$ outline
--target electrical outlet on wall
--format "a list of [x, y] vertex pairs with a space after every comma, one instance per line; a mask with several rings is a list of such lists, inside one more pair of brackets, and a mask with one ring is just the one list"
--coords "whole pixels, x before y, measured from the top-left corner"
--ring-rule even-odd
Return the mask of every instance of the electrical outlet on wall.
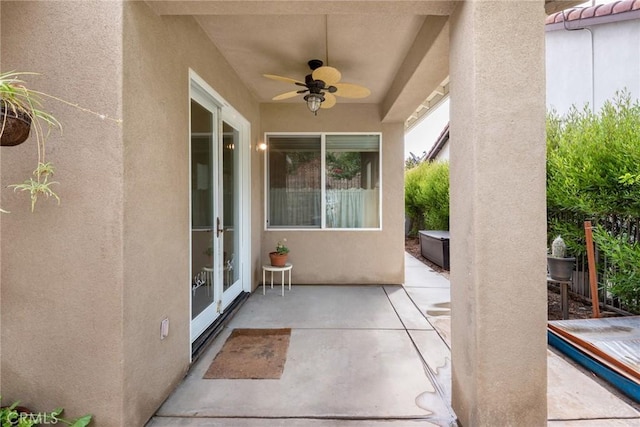
[[161, 321], [161, 337], [160, 335], [161, 340], [162, 340], [168, 336], [169, 330], [169, 317], [165, 318]]

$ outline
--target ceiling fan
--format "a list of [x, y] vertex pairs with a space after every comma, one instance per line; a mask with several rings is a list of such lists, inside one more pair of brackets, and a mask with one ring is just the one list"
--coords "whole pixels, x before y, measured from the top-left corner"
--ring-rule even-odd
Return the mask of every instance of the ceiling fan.
[[312, 72], [306, 76], [304, 82], [291, 78], [269, 74], [263, 74], [264, 77], [274, 80], [293, 84], [304, 87], [303, 89], [286, 92], [278, 95], [271, 99], [275, 101], [287, 99], [306, 93], [304, 98], [310, 111], [317, 115], [317, 111], [321, 108], [326, 109], [333, 107], [336, 103], [336, 96], [347, 98], [363, 98], [370, 95], [370, 90], [366, 87], [355, 84], [347, 83], [340, 83], [341, 74], [336, 68], [328, 66], [324, 66], [323, 61], [317, 59], [313, 59], [307, 62]]

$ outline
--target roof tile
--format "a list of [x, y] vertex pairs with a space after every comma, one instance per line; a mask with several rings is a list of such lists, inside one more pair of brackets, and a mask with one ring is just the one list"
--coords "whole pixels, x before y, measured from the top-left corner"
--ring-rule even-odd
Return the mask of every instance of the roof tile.
[[575, 8], [555, 13], [545, 18], [545, 24], [562, 23], [566, 15], [566, 21], [572, 21], [618, 14], [638, 10], [640, 10], [640, 0], [619, 0], [610, 3], [582, 8]]
[[590, 18], [594, 16], [595, 14], [596, 8], [594, 7], [587, 7], [589, 8], [585, 8], [582, 15], [582, 19]]
[[567, 20], [570, 21], [576, 20], [580, 19], [583, 9], [582, 8], [578, 8], [570, 11], [567, 15]]
[[610, 15], [612, 14], [613, 6], [618, 3], [617, 2], [615, 3], [611, 3], [600, 5], [597, 9], [595, 13], [595, 16], [601, 16]]
[[630, 0], [625, 1], [621, 1], [617, 3], [614, 4], [612, 12], [615, 14], [618, 13], [626, 12], [632, 10], [632, 8], [634, 1], [632, 0]]

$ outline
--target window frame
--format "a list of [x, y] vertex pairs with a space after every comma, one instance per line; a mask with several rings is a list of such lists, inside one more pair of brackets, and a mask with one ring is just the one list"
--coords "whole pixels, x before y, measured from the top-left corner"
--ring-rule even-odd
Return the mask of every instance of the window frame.
[[[264, 231], [284, 231], [340, 232], [345, 231], [353, 232], [368, 231], [382, 231], [383, 227], [383, 154], [382, 149], [383, 145], [382, 132], [265, 132], [263, 141], [266, 145], [264, 152], [264, 194], [264, 202], [263, 223]], [[378, 137], [378, 153], [379, 159], [378, 172], [378, 196], [379, 200], [378, 207], [378, 227], [356, 228], [328, 228], [326, 225], [326, 137], [332, 135], [374, 135]], [[287, 137], [292, 137], [299, 136], [304, 137], [313, 136], [320, 137], [321, 171], [321, 218], [320, 227], [278, 226], [269, 226], [269, 208], [270, 204], [269, 195], [270, 194], [269, 187], [270, 183], [269, 170], [269, 138], [278, 136]]]

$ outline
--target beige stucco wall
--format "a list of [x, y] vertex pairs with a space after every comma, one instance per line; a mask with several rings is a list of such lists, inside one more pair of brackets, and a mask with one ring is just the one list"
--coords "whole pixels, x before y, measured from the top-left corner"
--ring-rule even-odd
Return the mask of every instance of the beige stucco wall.
[[[64, 405], [69, 416], [93, 413], [102, 425], [121, 425], [122, 401], [122, 299], [123, 277], [122, 248], [122, 196], [123, 174], [122, 127], [56, 102], [45, 103], [64, 125], [64, 134], [53, 133], [48, 142], [48, 159], [56, 165], [57, 190], [62, 200], [60, 207], [52, 200], [39, 200], [35, 213], [29, 213], [29, 197], [6, 189], [7, 184], [25, 181], [36, 166], [36, 146], [33, 138], [18, 147], [2, 147], [1, 172], [2, 206], [12, 212], [2, 216], [2, 240], [1, 303], [2, 377], [1, 390], [3, 402], [18, 399], [37, 410], [48, 410]], [[116, 2], [86, 1], [70, 4], [62, 2], [10, 2], [2, 1], [2, 69], [39, 72], [43, 75], [28, 77], [32, 87], [78, 103], [90, 109], [115, 116], [121, 116], [122, 6]]]
[[452, 365], [452, 397], [454, 410], [463, 426], [542, 426], [547, 424], [546, 361], [546, 332], [547, 306], [545, 278], [546, 219], [545, 178], [544, 4], [541, 0], [522, 2], [461, 2], [452, 17], [451, 52], [451, 140], [451, 227]]
[[[252, 147], [259, 137], [259, 106], [192, 17], [158, 17], [143, 2], [126, 3], [124, 10], [124, 42], [123, 109], [126, 120], [124, 126], [124, 291], [123, 295], [124, 379], [125, 419], [132, 425], [140, 425], [153, 414], [164, 398], [179, 382], [189, 366], [190, 355], [189, 332], [190, 313], [189, 240], [189, 187], [189, 68], [191, 68], [252, 123]], [[165, 340], [160, 341], [160, 322], [166, 315], [170, 320], [170, 334]], [[254, 258], [259, 252], [259, 233], [253, 240]], [[254, 166], [258, 167], [259, 156], [252, 148]], [[256, 182], [252, 190], [261, 191]]]
[[[96, 426], [143, 425], [182, 378], [190, 363], [189, 326], [189, 303], [188, 116], [190, 66], [252, 123], [252, 170], [260, 167], [260, 156], [254, 148], [260, 136], [259, 106], [193, 19], [186, 17], [158, 17], [143, 3], [95, 2], [2, 2], [2, 46], [3, 68], [43, 72], [33, 79], [34, 86], [100, 112], [125, 119], [121, 126], [57, 104], [52, 110], [65, 126], [64, 136], [54, 135], [49, 142], [49, 159], [58, 166], [60, 208], [50, 201], [40, 201], [34, 214], [28, 213], [29, 198], [3, 190], [2, 205], [14, 212], [2, 218], [2, 273], [1, 278], [2, 354], [0, 391], [6, 400], [19, 399], [38, 410], [63, 405], [70, 416], [93, 413]], [[2, 148], [2, 186], [24, 180], [35, 166], [35, 146], [33, 140], [18, 147]], [[252, 263], [258, 263], [261, 234], [252, 235]], [[160, 320], [170, 318], [170, 337], [160, 341]], [[252, 174], [252, 195], [261, 195], [260, 174]], [[260, 224], [260, 217], [253, 216], [252, 225]]]
[[[262, 237], [261, 262], [269, 264], [268, 252], [274, 250], [277, 241], [285, 238], [290, 249], [289, 260], [294, 266], [292, 282], [303, 284], [376, 284], [385, 283], [398, 284], [404, 281], [403, 234], [404, 223], [403, 162], [404, 129], [402, 123], [381, 124], [379, 106], [368, 104], [339, 104], [330, 109], [319, 111], [317, 116], [311, 114], [303, 101], [295, 104], [261, 104], [262, 132], [355, 132], [382, 132], [382, 231], [343, 231], [321, 230], [300, 231], [284, 230], [264, 230], [264, 193], [260, 199], [260, 206], [253, 207], [260, 210]], [[264, 180], [264, 157], [260, 169], [261, 180]]]

